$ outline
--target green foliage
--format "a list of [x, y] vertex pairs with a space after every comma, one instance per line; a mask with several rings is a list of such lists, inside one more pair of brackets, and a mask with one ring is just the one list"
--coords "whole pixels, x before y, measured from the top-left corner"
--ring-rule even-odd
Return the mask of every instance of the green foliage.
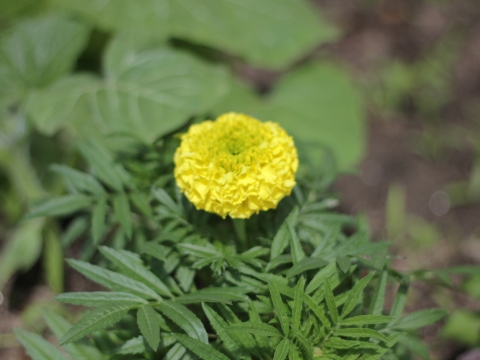
[[[80, 175], [63, 166], [60, 174], [75, 185], [69, 187], [74, 194], [60, 197], [84, 196], [95, 191], [100, 195], [76, 211], [82, 218], [91, 219], [91, 225], [105, 230], [102, 240], [106, 245], [97, 247], [104, 260], [95, 260], [102, 264], [107, 259], [106, 268], [79, 260], [68, 260], [69, 264], [89, 279], [111, 290], [60, 294], [56, 298], [59, 302], [92, 307], [79, 321], [60, 336], [59, 344], [73, 347], [92, 336], [102, 356], [148, 358], [185, 359], [196, 356], [202, 359], [379, 359], [386, 354], [402, 351], [412, 351], [426, 357], [425, 347], [415, 336], [415, 330], [438, 321], [446, 314], [443, 310], [423, 310], [402, 316], [406, 297], [406, 285], [400, 286], [389, 315], [384, 308], [387, 283], [408, 279], [389, 270], [387, 252], [388, 243], [372, 243], [362, 221], [335, 213], [324, 205], [330, 194], [315, 190], [306, 179], [298, 178], [297, 196], [285, 199], [276, 210], [259, 214], [247, 221], [245, 243], [240, 243], [232, 233], [233, 225], [230, 221], [195, 209], [177, 192], [171, 179], [159, 186], [143, 187], [143, 172], [128, 170], [138, 160], [155, 149], [145, 149], [117, 158], [96, 142], [83, 153], [93, 172]], [[38, 217], [46, 214], [44, 204], [40, 204], [30, 212]], [[171, 160], [157, 165], [159, 173], [171, 169]], [[135, 205], [132, 193], [145, 200], [142, 207]], [[343, 230], [347, 225], [356, 230], [348, 236]], [[99, 236], [83, 229], [85, 236]], [[165, 137], [165, 144], [176, 139]], [[98, 167], [99, 158], [104, 166]], [[118, 244], [119, 235], [124, 241]]]

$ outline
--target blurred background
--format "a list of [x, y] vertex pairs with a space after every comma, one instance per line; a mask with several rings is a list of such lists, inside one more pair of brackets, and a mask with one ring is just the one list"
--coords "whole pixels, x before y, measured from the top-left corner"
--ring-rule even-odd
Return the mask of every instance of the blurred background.
[[[73, 144], [88, 135], [100, 138], [112, 149], [128, 145], [128, 134], [147, 143], [176, 129], [193, 116], [214, 116], [227, 111], [245, 112], [264, 120], [277, 120], [302, 143], [307, 144], [305, 151], [316, 160], [318, 149], [309, 143], [325, 144], [336, 156], [339, 175], [334, 188], [340, 199], [339, 211], [366, 216], [374, 238], [393, 241], [394, 268], [411, 273], [416, 280], [410, 291], [407, 311], [440, 306], [450, 311], [446, 321], [427, 327], [422, 335], [430, 345], [430, 358], [442, 360], [480, 359], [473, 351], [480, 346], [480, 167], [480, 4], [474, 0], [257, 0], [233, 1], [155, 0], [0, 0], [0, 359], [23, 359], [23, 354], [10, 329], [24, 325], [42, 332], [41, 308], [57, 306], [51, 301], [53, 293], [89, 288], [79, 276], [63, 268], [63, 257], [76, 254], [72, 243], [83, 233], [81, 222], [65, 224], [46, 219], [20, 221], [30, 204], [50, 194], [62, 194], [65, 185], [50, 167], [53, 163], [84, 167]], [[181, 82], [187, 85], [188, 90], [175, 88]]]

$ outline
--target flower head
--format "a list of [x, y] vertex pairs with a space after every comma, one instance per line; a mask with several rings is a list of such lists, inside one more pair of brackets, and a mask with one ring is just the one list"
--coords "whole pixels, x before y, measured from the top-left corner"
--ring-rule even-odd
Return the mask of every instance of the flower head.
[[228, 215], [233, 218], [247, 218], [260, 211], [275, 208], [283, 197], [290, 194], [295, 184], [295, 173], [298, 167], [298, 156], [293, 140], [276, 122], [263, 122], [243, 114], [228, 113], [218, 117], [216, 121], [206, 121], [191, 126], [187, 132], [181, 136], [181, 143], [174, 156], [176, 182], [180, 189], [197, 208], [218, 214], [224, 218]]

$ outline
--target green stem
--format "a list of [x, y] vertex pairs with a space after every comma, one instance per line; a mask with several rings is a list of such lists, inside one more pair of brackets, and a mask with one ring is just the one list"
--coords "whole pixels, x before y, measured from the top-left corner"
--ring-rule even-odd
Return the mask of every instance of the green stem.
[[240, 251], [246, 251], [247, 244], [247, 240], [245, 224], [245, 220], [243, 219], [233, 219], [233, 223], [235, 231], [236, 234], [239, 241], [238, 243], [238, 247]]

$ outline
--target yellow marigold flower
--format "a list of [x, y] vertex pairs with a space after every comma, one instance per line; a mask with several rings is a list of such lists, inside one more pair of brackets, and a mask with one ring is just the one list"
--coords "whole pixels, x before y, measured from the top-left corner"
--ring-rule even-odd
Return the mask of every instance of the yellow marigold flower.
[[216, 121], [206, 121], [191, 126], [187, 132], [181, 136], [181, 143], [174, 156], [176, 182], [180, 189], [197, 208], [218, 214], [224, 218], [228, 215], [233, 218], [248, 218], [259, 211], [275, 208], [283, 197], [290, 194], [295, 184], [295, 173], [298, 167], [298, 156], [293, 140], [276, 122], [263, 122], [243, 114], [228, 113], [218, 117]]

